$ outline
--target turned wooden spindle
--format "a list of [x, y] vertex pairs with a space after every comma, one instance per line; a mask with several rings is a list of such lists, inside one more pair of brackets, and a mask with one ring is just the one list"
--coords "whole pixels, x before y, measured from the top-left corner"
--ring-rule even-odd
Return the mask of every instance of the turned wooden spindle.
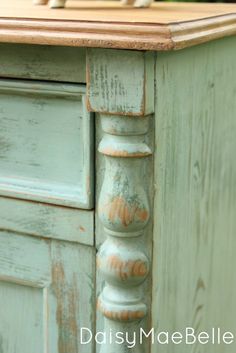
[[[107, 238], [100, 249], [97, 258], [97, 266], [106, 282], [105, 286], [98, 300], [98, 308], [105, 317], [105, 330], [108, 331], [112, 329], [114, 334], [118, 332], [133, 332], [141, 327], [143, 319], [147, 312], [147, 306], [144, 297], [142, 286], [149, 272], [150, 262], [147, 256], [143, 241], [144, 229], [148, 222], [150, 214], [149, 204], [142, 177], [144, 164], [144, 160], [151, 155], [151, 150], [144, 141], [144, 137], [148, 130], [148, 117], [130, 117], [102, 115], [102, 127], [105, 134], [99, 146], [99, 152], [105, 156], [106, 161], [105, 174], [98, 205], [99, 217], [103, 225]], [[127, 343], [120, 345], [113, 343], [102, 346], [100, 353], [127, 353]], [[130, 352], [140, 352], [142, 345], [136, 344]]]

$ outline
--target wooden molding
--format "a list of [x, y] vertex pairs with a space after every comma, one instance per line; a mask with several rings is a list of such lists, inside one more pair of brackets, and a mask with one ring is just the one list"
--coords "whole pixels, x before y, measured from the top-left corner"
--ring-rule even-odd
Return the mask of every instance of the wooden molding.
[[[151, 154], [151, 150], [144, 140], [149, 128], [149, 116], [139, 118], [119, 116], [101, 115], [104, 136], [100, 143], [98, 150], [105, 156], [105, 174], [102, 188], [100, 193], [98, 205], [98, 214], [107, 238], [100, 248], [97, 257], [97, 267], [105, 281], [105, 285], [98, 299], [97, 306], [104, 317], [105, 331], [114, 330], [113, 334], [120, 332], [125, 333], [143, 327], [145, 317], [149, 311], [147, 294], [144, 288], [143, 283], [149, 274], [150, 262], [144, 239], [145, 229], [150, 217], [150, 210], [148, 194], [143, 181], [142, 172], [145, 168], [145, 161]], [[108, 353], [112, 352], [123, 353], [127, 352], [127, 341], [120, 345], [114, 343], [105, 345], [99, 353]], [[138, 344], [133, 348], [132, 352], [146, 352], [144, 345]], [[111, 147], [109, 155], [107, 153], [107, 138]]]
[[180, 49], [198, 44], [212, 40], [236, 34], [236, 13], [212, 18], [199, 20], [195, 22], [186, 22], [182, 24], [173, 24], [169, 25], [171, 33], [173, 44], [173, 49]]
[[90, 1], [68, 2], [68, 8], [63, 9], [51, 10], [46, 6], [32, 6], [31, 1], [21, 0], [22, 7], [16, 1], [16, 6], [7, 4], [0, 5], [0, 42], [71, 46], [127, 49], [138, 50], [172, 50], [179, 49], [226, 36], [236, 34], [236, 5], [230, 4], [194, 4], [154, 3], [150, 9], [134, 9], [129, 7], [125, 8], [115, 2]]
[[169, 27], [159, 25], [147, 26], [140, 24], [135, 24], [105, 23], [60, 21], [52, 20], [7, 19], [0, 18], [0, 42], [13, 43], [38, 44], [43, 45], [57, 45], [81, 47], [112, 48], [143, 50], [164, 50], [173, 49], [173, 43], [171, 37]]

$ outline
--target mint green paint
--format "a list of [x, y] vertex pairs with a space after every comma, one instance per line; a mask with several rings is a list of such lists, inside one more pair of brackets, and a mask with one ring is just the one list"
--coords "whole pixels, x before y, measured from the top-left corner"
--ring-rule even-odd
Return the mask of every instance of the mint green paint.
[[14, 231], [19, 233], [31, 235], [39, 237], [43, 237], [82, 243], [82, 244], [93, 245], [94, 243], [94, 211], [89, 211], [80, 209], [63, 207], [56, 205], [34, 202], [12, 198], [0, 197], [0, 228], [5, 230]]
[[127, 115], [146, 115], [152, 113], [154, 110], [154, 53], [150, 52], [141, 52], [104, 49], [87, 49], [87, 74], [88, 86], [87, 93], [88, 103], [92, 111], [114, 114]]
[[0, 279], [9, 282], [25, 284], [26, 285], [41, 288], [48, 286], [51, 281], [50, 262], [50, 250], [48, 245], [48, 241], [36, 239], [37, 238], [23, 236], [8, 232], [0, 231]]
[[86, 83], [85, 72], [86, 52], [85, 48], [66, 47], [41, 45], [13, 44], [0, 43], [0, 76], [2, 77], [43, 80], [49, 81]]
[[0, 195], [10, 196], [82, 208], [91, 208], [93, 204], [92, 192], [93, 178], [92, 160], [93, 148], [92, 132], [93, 128], [92, 119], [85, 107], [84, 86], [68, 84], [5, 80], [1, 79], [0, 84], [0, 171]]
[[95, 307], [94, 282], [91, 282], [90, 276], [95, 277], [95, 249], [91, 247], [61, 241], [47, 240], [0, 231], [0, 349], [0, 353], [40, 353], [44, 352], [57, 353], [88, 353], [93, 351], [93, 343], [81, 346], [79, 337], [80, 327], [84, 326], [94, 330]]
[[23, 352], [32, 353], [30, 352], [39, 353], [44, 352], [44, 327], [42, 318], [43, 298], [43, 290], [39, 288], [2, 281], [0, 283], [0, 318], [1, 316], [0, 325], [0, 353], [18, 353]]
[[[190, 325], [199, 331], [205, 331], [219, 326], [223, 330], [236, 332], [235, 314], [236, 310], [236, 277], [235, 273], [236, 261], [236, 165], [235, 161], [236, 141], [236, 37], [231, 37], [177, 52], [158, 53], [156, 63], [156, 80], [157, 84], [156, 101], [156, 129], [155, 174], [157, 189], [155, 199], [154, 222], [153, 307], [153, 326], [159, 330], [179, 331]], [[235, 353], [236, 343], [229, 345], [199, 345], [194, 346], [176, 345], [152, 345], [152, 353], [187, 353], [191, 352], [212, 353]]]

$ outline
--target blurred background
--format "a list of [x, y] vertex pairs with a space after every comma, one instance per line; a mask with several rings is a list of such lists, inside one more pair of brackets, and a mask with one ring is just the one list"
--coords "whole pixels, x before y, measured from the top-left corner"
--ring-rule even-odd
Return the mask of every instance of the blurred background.
[[[161, 1], [174, 2], [172, 1], [177, 2], [200, 2], [205, 3], [203, 2], [218, 3], [236, 3], [236, 0], [178, 0], [180, 1], [176, 0], [163, 0]], [[155, 0], [157, 1], [159, 0]]]

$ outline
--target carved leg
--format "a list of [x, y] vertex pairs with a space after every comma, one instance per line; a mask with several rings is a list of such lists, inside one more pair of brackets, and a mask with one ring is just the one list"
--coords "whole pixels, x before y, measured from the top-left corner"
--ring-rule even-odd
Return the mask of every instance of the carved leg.
[[52, 8], [61, 8], [65, 7], [66, 0], [50, 0], [49, 2], [49, 6]]
[[[105, 176], [99, 200], [98, 209], [100, 219], [103, 224], [107, 239], [100, 248], [97, 259], [97, 265], [107, 283], [98, 300], [98, 308], [105, 317], [105, 329], [109, 332], [112, 328], [114, 336], [117, 332], [129, 333], [132, 338], [135, 330], [139, 329], [147, 312], [147, 307], [143, 297], [142, 284], [148, 274], [150, 265], [142, 237], [144, 229], [149, 219], [149, 205], [142, 177], [145, 158], [151, 155], [150, 149], [144, 141], [144, 136], [147, 132], [148, 126], [148, 116], [143, 118], [102, 115], [102, 127], [105, 134], [99, 146], [99, 150], [106, 158]], [[113, 343], [102, 347], [101, 353], [126, 353], [128, 348], [128, 343], [121, 344]], [[137, 342], [130, 352], [143, 352]]]
[[[105, 285], [98, 299], [97, 305], [104, 318], [105, 330], [113, 336], [117, 333], [126, 334], [133, 337], [136, 332], [138, 338], [141, 327], [147, 332], [150, 327], [150, 300], [147, 277], [150, 271], [151, 243], [151, 235], [147, 226], [150, 216], [149, 198], [148, 192], [151, 188], [152, 175], [146, 177], [151, 163], [149, 159], [151, 153], [147, 135], [150, 124], [150, 117], [154, 110], [154, 60], [153, 53], [145, 52], [134, 52], [127, 50], [95, 49], [87, 49], [87, 104], [89, 109], [98, 113], [97, 118], [101, 117], [102, 128], [104, 135], [99, 145], [99, 151], [105, 158], [105, 174], [98, 201], [98, 215], [103, 227], [106, 239], [99, 250], [97, 258], [97, 265], [101, 278], [105, 280]], [[148, 341], [141, 345], [137, 342], [131, 349], [126, 339], [120, 344], [115, 342], [102, 345], [99, 353], [148, 353]]]

